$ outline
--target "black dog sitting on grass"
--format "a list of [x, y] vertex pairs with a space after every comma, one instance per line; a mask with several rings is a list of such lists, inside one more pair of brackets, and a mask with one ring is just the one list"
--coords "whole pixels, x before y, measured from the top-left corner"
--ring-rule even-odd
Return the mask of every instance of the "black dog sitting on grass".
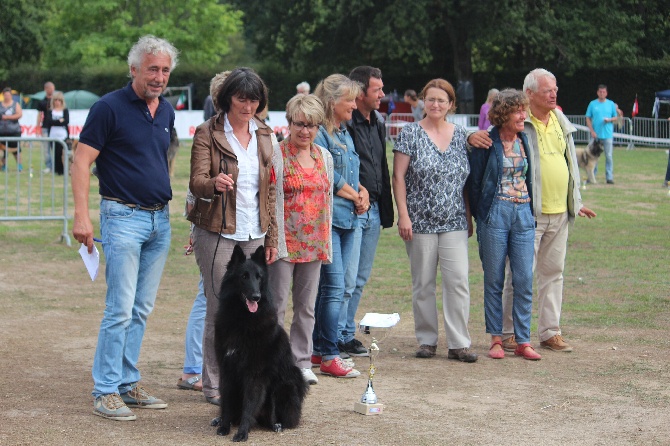
[[220, 370], [221, 414], [219, 419], [214, 418], [212, 425], [218, 425], [217, 435], [226, 435], [231, 431], [231, 424], [240, 425], [232, 441], [246, 441], [251, 427], [257, 424], [278, 432], [285, 428], [294, 428], [299, 424], [303, 401], [308, 389], [299, 368], [295, 365], [287, 334], [278, 322], [276, 310], [268, 285], [264, 246], [259, 247], [248, 260], [242, 249], [236, 244], [219, 292], [220, 305], [215, 328], [215, 342]]

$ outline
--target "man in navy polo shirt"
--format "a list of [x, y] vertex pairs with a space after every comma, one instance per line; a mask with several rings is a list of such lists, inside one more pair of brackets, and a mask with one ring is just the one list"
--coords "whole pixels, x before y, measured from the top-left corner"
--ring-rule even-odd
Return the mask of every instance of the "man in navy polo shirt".
[[162, 96], [172, 70], [176, 67], [178, 52], [168, 41], [151, 36], [143, 36], [130, 50], [128, 59], [131, 81], [126, 87], [103, 96], [91, 109], [81, 133], [78, 147], [72, 168], [72, 186], [75, 208], [73, 236], [93, 252], [94, 233], [88, 206], [91, 164], [95, 161], [99, 179], [101, 239], [106, 261], [106, 305], [100, 328], [92, 372], [94, 383], [94, 414], [111, 420], [128, 421], [137, 419], [128, 406], [160, 410], [168, 406], [165, 402], [152, 396], [139, 382], [141, 378], [137, 365], [147, 317], [151, 313], [169, 249], [171, 234], [168, 203], [172, 197], [168, 168], [167, 153], [175, 117], [173, 108]]

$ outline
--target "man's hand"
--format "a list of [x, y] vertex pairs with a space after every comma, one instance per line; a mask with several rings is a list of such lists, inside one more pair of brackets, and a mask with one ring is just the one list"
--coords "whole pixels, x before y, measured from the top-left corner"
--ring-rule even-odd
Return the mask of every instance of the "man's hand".
[[589, 219], [594, 218], [596, 217], [596, 213], [588, 208], [587, 207], [583, 207], [579, 210], [578, 215], [578, 216], [583, 217], [588, 217]]
[[492, 146], [492, 141], [487, 130], [480, 130], [470, 135], [467, 139], [467, 143], [471, 146], [477, 148], [483, 149], [487, 149]]

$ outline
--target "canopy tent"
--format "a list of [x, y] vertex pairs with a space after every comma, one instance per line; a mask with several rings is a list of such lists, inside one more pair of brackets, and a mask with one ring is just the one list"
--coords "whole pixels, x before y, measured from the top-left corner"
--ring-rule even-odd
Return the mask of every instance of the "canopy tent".
[[670, 104], [670, 90], [660, 91], [655, 93], [655, 99], [652, 114], [653, 118], [658, 118], [659, 108], [660, 104]]
[[[101, 97], [89, 91], [81, 90], [75, 90], [64, 93], [65, 102], [68, 109], [88, 109]], [[44, 99], [46, 94], [43, 90], [29, 96], [31, 100], [31, 108], [36, 108], [36, 103]]]
[[82, 90], [75, 90], [64, 93], [65, 101], [68, 109], [89, 109], [96, 101], [100, 99], [100, 96], [88, 91]]

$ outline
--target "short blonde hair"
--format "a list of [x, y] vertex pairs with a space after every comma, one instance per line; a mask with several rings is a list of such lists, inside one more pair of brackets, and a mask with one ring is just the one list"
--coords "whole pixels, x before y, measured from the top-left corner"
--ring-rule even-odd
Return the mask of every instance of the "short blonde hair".
[[54, 107], [54, 101], [57, 100], [61, 100], [63, 108], [66, 108], [66, 104], [63, 92], [61, 91], [54, 91], [50, 100], [50, 108], [53, 109]]
[[355, 99], [362, 91], [361, 85], [357, 82], [352, 80], [341, 74], [333, 74], [318, 83], [314, 93], [321, 101], [324, 107], [325, 115], [324, 126], [329, 134], [332, 135], [334, 127], [334, 104], [342, 98], [348, 98]]
[[511, 114], [515, 112], [520, 108], [525, 110], [529, 106], [529, 102], [528, 98], [524, 92], [514, 89], [505, 89], [497, 94], [493, 100], [491, 107], [488, 113], [489, 120], [494, 126], [499, 127], [503, 126], [508, 121]]
[[308, 124], [317, 125], [322, 125], [325, 120], [325, 113], [323, 105], [320, 99], [315, 94], [298, 94], [289, 100], [286, 106], [286, 118], [289, 123], [295, 122], [300, 114], [303, 114]]

